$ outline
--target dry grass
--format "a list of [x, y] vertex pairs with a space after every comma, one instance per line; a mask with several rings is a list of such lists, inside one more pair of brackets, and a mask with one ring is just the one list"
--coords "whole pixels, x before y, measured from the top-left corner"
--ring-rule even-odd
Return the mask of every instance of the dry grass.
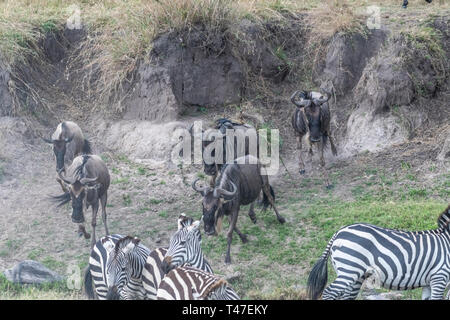
[[[364, 13], [363, 9], [369, 5], [392, 6], [399, 7], [399, 0], [378, 1], [366, 0], [184, 0], [132, 0], [128, 1], [116, 0], [95, 1], [91, 0], [64, 1], [60, 0], [6, 0], [0, 3], [0, 43], [1, 61], [8, 67], [18, 63], [26, 63], [30, 56], [40, 57], [41, 53], [37, 42], [44, 37], [46, 32], [60, 29], [75, 12], [73, 8], [79, 8], [82, 26], [87, 30], [89, 35], [82, 44], [82, 50], [77, 50], [73, 62], [73, 67], [84, 74], [82, 85], [85, 92], [90, 96], [100, 97], [100, 101], [111, 97], [112, 93], [120, 94], [122, 100], [126, 96], [120, 88], [126, 80], [131, 81], [134, 72], [139, 61], [148, 57], [153, 39], [163, 32], [178, 30], [188, 30], [199, 24], [204, 25], [209, 32], [221, 32], [244, 17], [262, 23], [268, 20], [283, 22], [291, 16], [307, 13], [306, 23], [311, 26], [310, 39], [307, 45], [314, 60], [318, 59], [325, 41], [338, 31], [348, 32], [361, 29]], [[436, 0], [431, 6], [425, 3], [411, 3], [410, 7], [417, 6], [438, 9], [449, 4], [440, 4]]]

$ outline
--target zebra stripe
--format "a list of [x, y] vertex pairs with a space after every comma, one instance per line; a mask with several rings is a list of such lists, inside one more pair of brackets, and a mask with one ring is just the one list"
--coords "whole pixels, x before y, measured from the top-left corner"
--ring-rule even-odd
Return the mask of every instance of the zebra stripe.
[[[344, 227], [334, 234], [321, 257], [311, 271], [308, 281], [308, 290], [311, 298], [316, 299], [323, 292], [323, 299], [355, 299], [358, 294], [364, 280], [372, 276], [384, 288], [396, 290], [406, 290], [423, 287], [423, 298], [442, 299], [445, 288], [450, 278], [450, 232], [449, 228], [450, 214], [450, 205], [440, 216], [438, 220], [439, 229], [413, 232], [384, 228], [368, 224], [359, 223]], [[330, 254], [333, 266], [337, 274], [337, 278], [324, 291], [327, 275], [326, 264]]]
[[[170, 238], [170, 248], [160, 248], [156, 249], [150, 253], [144, 266], [142, 277], [143, 284], [146, 294], [146, 299], [152, 300], [156, 299], [157, 290], [166, 270], [163, 269], [163, 263], [169, 268], [169, 264], [171, 268], [186, 265], [190, 265], [196, 268], [207, 271], [212, 273], [212, 268], [204, 257], [201, 247], [201, 234], [198, 228], [198, 224], [194, 223], [193, 219], [181, 213], [177, 221], [178, 231]], [[170, 264], [164, 262], [165, 259], [170, 261]]]
[[[89, 268], [92, 279], [94, 286], [97, 299], [104, 300], [106, 299], [106, 295], [108, 290], [108, 286], [106, 280], [106, 269], [105, 267], [112, 249], [110, 249], [114, 247], [118, 240], [122, 239], [125, 236], [118, 234], [114, 234], [106, 237], [103, 237], [98, 240], [92, 250], [89, 260]], [[105, 242], [106, 240], [109, 244]]]
[[167, 248], [159, 248], [152, 251], [147, 258], [142, 274], [142, 279], [143, 287], [146, 293], [146, 299], [152, 300], [156, 300], [156, 296], [158, 287], [161, 281], [164, 276], [164, 273], [161, 268], [161, 264], [164, 257], [167, 251]]
[[170, 269], [185, 265], [189, 265], [208, 272], [213, 273], [212, 268], [204, 256], [201, 246], [201, 233], [199, 229], [200, 220], [193, 222], [189, 222], [175, 233], [173, 235], [170, 240], [169, 247], [164, 258], [163, 263], [166, 262]]
[[[113, 234], [99, 239], [93, 249], [89, 259], [89, 268], [91, 277], [94, 284], [95, 292], [98, 299], [103, 300], [109, 298], [108, 293], [113, 287], [117, 288], [118, 298], [126, 300], [129, 299], [141, 299], [145, 298], [145, 291], [142, 284], [142, 269], [150, 250], [140, 243], [133, 247], [128, 240], [133, 238], [117, 234]], [[129, 245], [128, 249], [132, 249], [129, 253], [124, 252], [124, 247], [118, 247], [122, 242], [125, 246]]]
[[240, 298], [225, 280], [211, 273], [188, 266], [184, 266], [172, 270], [165, 276], [161, 282], [157, 292], [157, 299], [160, 300], [239, 300]]

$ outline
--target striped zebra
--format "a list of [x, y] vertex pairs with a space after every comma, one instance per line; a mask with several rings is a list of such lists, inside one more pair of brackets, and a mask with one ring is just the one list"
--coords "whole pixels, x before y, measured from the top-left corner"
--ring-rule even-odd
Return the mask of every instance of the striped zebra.
[[[201, 241], [201, 235], [197, 225], [194, 230], [192, 226], [194, 222], [192, 218], [188, 217], [184, 214], [181, 214], [177, 221], [178, 230], [171, 238], [170, 242], [171, 246], [170, 248], [159, 248], [152, 251], [147, 258], [142, 275], [143, 286], [146, 293], [146, 299], [155, 300], [157, 291], [159, 284], [166, 273], [163, 269], [163, 261], [169, 249], [173, 252], [174, 261], [176, 261], [174, 267], [182, 265], [186, 263], [190, 264], [194, 267], [211, 272], [213, 271], [209, 264], [203, 256], [200, 245]], [[185, 245], [195, 249], [188, 251], [193, 253], [187, 256]], [[180, 247], [178, 246], [182, 243], [185, 243]], [[168, 268], [167, 264], [164, 268]], [[185, 239], [191, 239], [188, 241]]]
[[157, 299], [160, 300], [239, 300], [240, 298], [230, 285], [223, 279], [211, 273], [188, 266], [176, 268], [170, 271], [162, 280], [157, 291]]
[[[150, 250], [140, 243], [140, 239], [133, 237], [115, 234], [101, 238], [94, 247], [90, 255], [89, 264], [85, 274], [85, 290], [88, 298], [93, 299], [96, 293], [97, 299], [121, 299], [125, 300], [134, 299], [145, 299], [145, 293], [142, 283], [142, 270]], [[92, 282], [95, 284], [93, 289]]]
[[[450, 204], [445, 211], [438, 217], [438, 228], [433, 230], [411, 232], [384, 228], [368, 224], [359, 223], [343, 227], [333, 235], [324, 252], [313, 268], [308, 279], [308, 294], [311, 299], [318, 299], [323, 292], [322, 299], [356, 299], [364, 279], [372, 277], [384, 288], [395, 290], [406, 290], [423, 287], [422, 299], [442, 299], [446, 286], [450, 279]], [[327, 282], [327, 262], [330, 255], [333, 266], [337, 274], [337, 278], [324, 290]]]
[[[204, 256], [201, 247], [201, 233], [199, 229], [200, 220], [194, 221], [192, 223], [192, 219], [185, 216], [180, 216], [179, 221], [179, 230], [171, 237], [168, 248], [161, 265], [161, 269], [165, 274], [175, 268], [185, 265], [185, 264], [208, 272], [213, 273], [213, 271], [210, 265]], [[180, 219], [185, 219], [181, 224]]]

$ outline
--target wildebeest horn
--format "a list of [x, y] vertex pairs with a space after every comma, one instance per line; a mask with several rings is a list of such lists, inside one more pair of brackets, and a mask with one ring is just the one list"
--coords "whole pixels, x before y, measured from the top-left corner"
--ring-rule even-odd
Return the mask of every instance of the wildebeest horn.
[[65, 138], [64, 140], [66, 144], [67, 143], [71, 142], [74, 136], [73, 136], [69, 138]]
[[63, 170], [64, 172], [64, 168], [62, 169], [57, 172], [58, 176], [61, 180], [67, 184], [69, 184], [69, 185], [74, 183], [76, 181], [72, 181], [68, 179], [63, 177], [61, 173]]
[[327, 98], [323, 98], [313, 99], [313, 100], [316, 105], [320, 105], [326, 102], [330, 99], [331, 95], [327, 95]]
[[220, 188], [215, 188], [214, 191], [214, 197], [218, 198], [221, 197], [225, 199], [226, 200], [231, 200], [237, 192], [237, 188], [235, 184], [231, 181], [230, 180], [230, 184], [231, 184], [233, 189], [232, 191], [228, 191], [224, 189]]
[[192, 184], [192, 188], [197, 192], [203, 195], [207, 193], [205, 192], [211, 187], [207, 186], [206, 186], [202, 188], [197, 187], [196, 184], [199, 179], [198, 177]]
[[43, 137], [42, 138], [46, 143], [53, 144], [53, 140], [52, 139], [48, 139]]
[[80, 183], [83, 185], [87, 185], [93, 183], [97, 181], [97, 177], [93, 178], [84, 178], [80, 179]]

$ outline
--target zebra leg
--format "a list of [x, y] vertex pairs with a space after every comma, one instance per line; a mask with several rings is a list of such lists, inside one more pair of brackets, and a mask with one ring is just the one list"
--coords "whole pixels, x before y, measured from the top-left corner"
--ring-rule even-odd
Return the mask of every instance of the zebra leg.
[[363, 280], [357, 280], [355, 284], [344, 293], [342, 297], [342, 300], [355, 300], [357, 297], [360, 291], [361, 287], [363, 283]]
[[106, 203], [107, 205], [107, 193], [105, 190], [105, 193], [101, 196], [100, 200], [102, 208], [102, 219], [105, 229], [106, 235], [109, 235], [109, 232], [107, 224]]
[[341, 297], [346, 298], [351, 297], [351, 293], [354, 292], [353, 288], [356, 283], [356, 281], [347, 277], [338, 276], [324, 291], [322, 297], [323, 300], [337, 300], [341, 298]]
[[254, 210], [254, 203], [255, 202], [251, 203], [250, 208], [248, 214], [251, 219], [251, 220], [255, 225], [257, 221], [256, 216]]
[[448, 279], [449, 278], [442, 275], [435, 275], [437, 276], [433, 276], [430, 282], [431, 294], [431, 300], [442, 300], [444, 297], [444, 292], [446, 288]]
[[305, 166], [302, 155], [302, 137], [304, 136], [299, 135], [297, 137], [296, 135], [297, 147], [299, 154], [299, 173], [301, 174], [305, 174]]

